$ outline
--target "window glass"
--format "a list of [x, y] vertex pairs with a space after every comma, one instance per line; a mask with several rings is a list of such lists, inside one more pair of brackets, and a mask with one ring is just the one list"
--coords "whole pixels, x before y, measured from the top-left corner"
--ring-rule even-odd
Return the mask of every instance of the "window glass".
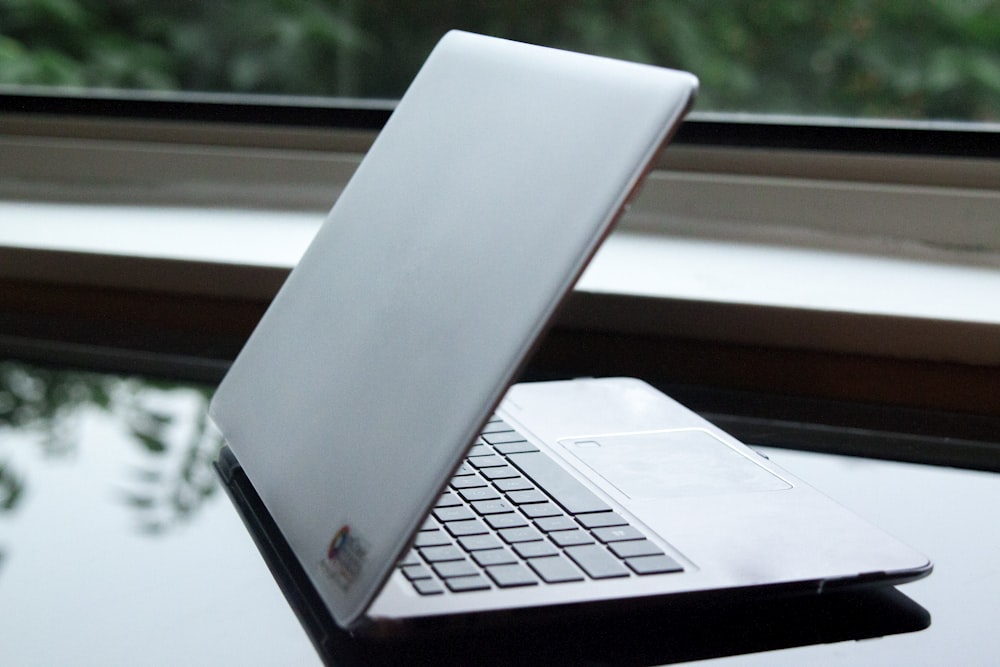
[[249, 93], [391, 99], [399, 96], [435, 41], [451, 27], [691, 70], [702, 79], [699, 111], [739, 112], [881, 118], [1000, 122], [1000, 3], [976, 0], [906, 2], [874, 1], [808, 2], [675, 0], [655, 2], [616, 0], [565, 1], [547, 0], [492, 2], [453, 0], [394, 2], [359, 0], [253, 0], [233, 1], [123, 0], [0, 0], [0, 86], [51, 86], [74, 90], [98, 88]]

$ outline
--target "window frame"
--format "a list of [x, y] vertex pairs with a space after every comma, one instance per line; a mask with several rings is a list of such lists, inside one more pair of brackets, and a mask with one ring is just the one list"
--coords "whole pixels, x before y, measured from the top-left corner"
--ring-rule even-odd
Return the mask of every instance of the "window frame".
[[[1000, 198], [1000, 131], [992, 125], [974, 129], [937, 123], [842, 122], [836, 119], [726, 117], [695, 113], [657, 164], [622, 232], [825, 248], [875, 255], [907, 255], [934, 262], [1000, 267], [1000, 231], [983, 227]], [[0, 96], [0, 199], [94, 205], [136, 205], [325, 212], [391, 112], [392, 102], [246, 98], [226, 95], [165, 95], [107, 92], [84, 97], [36, 91]], [[580, 372], [595, 355], [611, 355], [599, 372], [652, 372], [684, 384], [722, 384], [750, 367], [755, 378], [734, 389], [996, 415], [997, 361], [989, 355], [974, 362], [940, 358], [922, 342], [961, 346], [997, 335], [996, 323], [943, 322], [839, 312], [577, 292], [557, 320], [542, 374]], [[15, 312], [9, 330], [28, 333], [4, 338], [6, 346], [33, 354], [31, 338], [62, 338], [55, 331], [71, 320], [89, 319], [84, 331], [58, 343], [62, 349], [99, 349], [104, 344], [137, 347], [162, 323], [161, 303], [184, 315], [170, 323], [178, 337], [211, 335], [207, 344], [167, 343], [175, 367], [201, 368], [206, 354], [213, 374], [232, 354], [287, 272], [287, 267], [264, 267], [7, 247], [0, 281], [8, 286]], [[841, 342], [801, 345], [788, 342], [799, 329], [862, 332], [871, 340], [892, 336], [917, 344], [902, 356]], [[968, 212], [966, 230], [942, 232], [934, 217], [955, 207]], [[770, 216], [786, 211], [831, 213], [795, 228]], [[103, 318], [140, 321], [142, 332], [108, 334]], [[215, 325], [212, 314], [221, 304], [230, 309], [234, 324]], [[910, 215], [928, 215], [916, 237], [904, 233]], [[886, 211], [883, 227], [864, 221], [865, 210]], [[719, 331], [719, 322], [742, 322], [737, 338]], [[931, 202], [892, 214], [901, 203], [915, 197]], [[838, 368], [850, 368], [861, 379], [832, 378]], [[899, 386], [861, 385], [883, 375]], [[932, 387], [938, 396], [916, 396], [914, 385]], [[197, 283], [216, 285], [216, 292], [198, 292]], [[808, 376], [823, 373], [822, 387]], [[672, 329], [653, 331], [670, 320]]]
[[[299, 155], [336, 154], [348, 160], [359, 160], [391, 113], [393, 101], [199, 94], [160, 94], [144, 92], [108, 91], [69, 95], [36, 89], [18, 92], [0, 90], [0, 139], [11, 159], [0, 165], [0, 196], [18, 196], [17, 188], [53, 185], [46, 198], [72, 197], [72, 182], [90, 187], [93, 200], [117, 201], [113, 188], [100, 189], [115, 175], [111, 164], [96, 159], [82, 172], [74, 154], [111, 145], [121, 150], [117, 157], [140, 171], [175, 150], [173, 159], [180, 160], [184, 148], [262, 150], [255, 158], [280, 160]], [[865, 121], [828, 118], [773, 117], [693, 112], [681, 127], [670, 148], [663, 153], [653, 173], [681, 173], [713, 178], [724, 189], [714, 201], [733, 199], [732, 210], [693, 216], [740, 221], [748, 207], [731, 186], [772, 187], [783, 184], [765, 179], [785, 179], [802, 196], [802, 184], [812, 184], [814, 193], [829, 192], [828, 184], [871, 185], [895, 189], [904, 196], [922, 187], [930, 196], [965, 197], [994, 194], [1000, 182], [1000, 124]], [[897, 221], [870, 220], [874, 235], [938, 244], [1000, 251], [1000, 236], [953, 229], [943, 236], [930, 233], [935, 221], [918, 220], [914, 230], [899, 230]], [[198, 156], [192, 155], [182, 171], [208, 182], [225, 177], [232, 164], [197, 164]], [[18, 166], [31, 161], [17, 147], [49, 151], [46, 171], [18, 171]], [[256, 199], [262, 191], [248, 173], [239, 176], [249, 180], [242, 204], [255, 207], [274, 204]], [[803, 219], [794, 225], [837, 232], [841, 227], [828, 219]], [[327, 200], [280, 203], [280, 207], [325, 208]], [[181, 190], [166, 186], [179, 205], [190, 204]], [[121, 193], [128, 201], [150, 196], [148, 191]], [[665, 218], [662, 201], [649, 217]], [[647, 219], [646, 231], [657, 230]], [[892, 210], [891, 200], [879, 208]], [[802, 210], [814, 209], [807, 200]]]

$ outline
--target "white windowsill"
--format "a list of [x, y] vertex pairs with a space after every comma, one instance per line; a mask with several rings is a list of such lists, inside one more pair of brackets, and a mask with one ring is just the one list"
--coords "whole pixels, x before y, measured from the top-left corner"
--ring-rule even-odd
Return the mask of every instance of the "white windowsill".
[[[1000, 271], [990, 268], [781, 245], [688, 238], [620, 230], [606, 242], [577, 286], [577, 292], [596, 296], [592, 308], [573, 306], [560, 315], [561, 323], [607, 331], [625, 331], [827, 351], [1000, 365]], [[322, 221], [322, 213], [255, 211], [209, 208], [0, 202], [0, 277], [46, 281], [76, 280], [95, 285], [176, 291], [190, 289], [219, 296], [270, 297], [275, 281], [256, 281], [262, 271], [279, 274], [294, 265]], [[139, 263], [114, 261], [138, 258]]]

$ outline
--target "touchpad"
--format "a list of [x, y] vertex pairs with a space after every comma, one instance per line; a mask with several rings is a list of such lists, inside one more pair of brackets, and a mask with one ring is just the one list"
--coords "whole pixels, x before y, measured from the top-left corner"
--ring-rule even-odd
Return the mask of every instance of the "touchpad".
[[790, 489], [790, 484], [704, 430], [684, 429], [658, 432], [605, 436], [559, 441], [564, 448], [627, 496], [634, 499], [642, 499]]

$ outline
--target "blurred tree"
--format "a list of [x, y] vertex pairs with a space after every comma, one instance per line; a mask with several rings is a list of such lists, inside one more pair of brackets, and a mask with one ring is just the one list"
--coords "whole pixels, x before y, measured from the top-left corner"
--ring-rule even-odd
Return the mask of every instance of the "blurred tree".
[[391, 98], [399, 97], [436, 40], [448, 29], [456, 28], [692, 70], [702, 79], [700, 110], [1000, 121], [1000, 3], [988, 0], [897, 2], [870, 0], [844, 0], [834, 3], [780, 2], [773, 0], [666, 0], [647, 2], [632, 0], [527, 1], [435, 0], [402, 3], [383, 0], [219, 0], [0, 0], [0, 83]]

